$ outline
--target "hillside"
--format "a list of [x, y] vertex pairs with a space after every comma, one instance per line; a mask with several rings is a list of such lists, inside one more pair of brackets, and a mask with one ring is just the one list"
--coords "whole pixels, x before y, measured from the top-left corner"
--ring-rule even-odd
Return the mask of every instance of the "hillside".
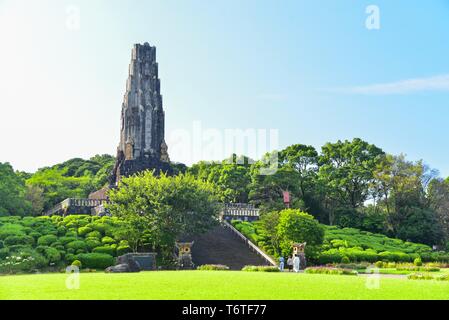
[[[340, 228], [336, 226], [332, 226], [322, 225], [325, 231], [324, 241], [319, 253], [319, 257], [314, 262], [318, 264], [337, 263], [341, 262], [345, 256], [352, 262], [373, 262], [380, 261], [403, 262], [410, 262], [419, 256], [425, 261], [438, 261], [445, 262], [449, 261], [449, 255], [445, 252], [434, 252], [431, 247], [426, 245], [403, 241], [399, 239], [390, 238], [384, 235], [368, 232], [353, 228]], [[233, 225], [253, 242], [258, 245], [271, 255], [278, 256], [277, 252], [270, 239], [263, 231], [259, 222], [251, 223], [247, 222], [233, 221]]]

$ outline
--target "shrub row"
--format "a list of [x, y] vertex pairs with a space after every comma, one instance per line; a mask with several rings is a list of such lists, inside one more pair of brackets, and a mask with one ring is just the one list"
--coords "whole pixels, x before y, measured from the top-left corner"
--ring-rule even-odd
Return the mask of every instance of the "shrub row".
[[197, 270], [206, 271], [228, 271], [229, 269], [229, 267], [225, 265], [209, 264], [205, 265], [202, 265], [197, 268]]
[[[105, 265], [110, 266], [112, 258], [131, 251], [127, 242], [115, 237], [115, 231], [122, 225], [118, 219], [109, 217], [95, 217], [83, 215], [74, 215], [63, 218], [58, 216], [48, 217], [0, 217], [0, 273], [5, 272], [11, 273], [28, 272], [39, 269], [62, 267], [69, 265], [80, 256], [87, 262], [82, 263], [83, 267], [101, 269]], [[28, 256], [33, 256], [25, 263], [18, 263], [13, 259], [17, 258], [26, 260]], [[97, 256], [98, 253], [106, 256]], [[14, 265], [10, 262], [14, 260]]]
[[279, 268], [274, 266], [244, 266], [246, 267], [242, 268], [242, 271], [253, 272], [280, 272]]
[[305, 270], [305, 273], [312, 274], [321, 274], [340, 275], [358, 275], [358, 271], [351, 269], [333, 268], [327, 267], [310, 267]]

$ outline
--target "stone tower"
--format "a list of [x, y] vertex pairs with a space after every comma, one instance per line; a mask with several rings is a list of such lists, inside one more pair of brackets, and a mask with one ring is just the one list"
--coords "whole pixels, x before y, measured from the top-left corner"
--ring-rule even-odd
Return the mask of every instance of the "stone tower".
[[121, 125], [120, 142], [117, 152], [117, 161], [111, 179], [111, 185], [116, 185], [122, 176], [129, 176], [147, 169], [166, 172], [170, 172], [168, 149], [165, 139], [165, 116], [160, 88], [160, 80], [158, 76], [158, 65], [156, 61], [156, 48], [147, 43], [143, 45], [137, 44], [133, 46], [132, 55], [121, 114]]

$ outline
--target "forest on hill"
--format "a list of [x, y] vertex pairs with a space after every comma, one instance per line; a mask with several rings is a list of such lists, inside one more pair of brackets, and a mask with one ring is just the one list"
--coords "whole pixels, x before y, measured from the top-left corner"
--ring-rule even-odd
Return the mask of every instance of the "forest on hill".
[[[198, 178], [216, 185], [221, 202], [250, 202], [260, 208], [263, 214], [284, 208], [282, 193], [289, 190], [292, 200], [291, 207], [310, 214], [323, 224], [361, 229], [368, 232], [379, 233], [406, 241], [445, 246], [449, 239], [449, 180], [438, 176], [438, 172], [428, 167], [424, 161], [410, 161], [403, 155], [387, 155], [381, 148], [360, 139], [325, 144], [318, 152], [314, 147], [300, 144], [290, 146], [281, 151], [265, 155], [264, 159], [254, 160], [235, 155], [220, 162], [200, 162], [189, 167], [175, 164], [177, 171], [186, 171]], [[85, 197], [91, 192], [99, 189], [106, 184], [115, 159], [108, 155], [98, 155], [87, 160], [76, 158], [53, 166], [40, 169], [34, 173], [16, 172], [9, 163], [0, 163], [0, 216], [37, 216], [57, 203], [69, 197]], [[271, 175], [260, 175], [260, 169], [267, 166], [271, 159], [276, 159], [277, 170]]]

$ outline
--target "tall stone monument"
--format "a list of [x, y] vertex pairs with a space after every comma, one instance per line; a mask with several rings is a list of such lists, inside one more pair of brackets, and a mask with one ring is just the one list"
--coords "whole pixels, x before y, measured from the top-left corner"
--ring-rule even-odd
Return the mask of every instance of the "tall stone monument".
[[121, 114], [121, 127], [120, 142], [117, 152], [117, 161], [110, 179], [111, 186], [116, 185], [120, 179], [148, 169], [155, 170], [157, 174], [164, 172], [170, 173], [170, 161], [167, 144], [165, 142], [165, 116], [162, 97], [160, 93], [160, 80], [158, 76], [158, 64], [156, 60], [156, 48], [146, 43], [143, 45], [137, 44], [133, 47], [128, 79]]

